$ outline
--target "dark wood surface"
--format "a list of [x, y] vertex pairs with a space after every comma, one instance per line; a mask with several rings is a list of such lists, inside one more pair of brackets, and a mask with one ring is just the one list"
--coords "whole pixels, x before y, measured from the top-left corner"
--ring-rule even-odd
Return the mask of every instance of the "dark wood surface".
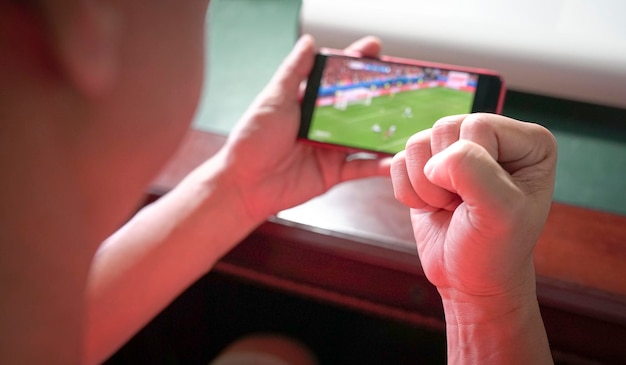
[[[389, 179], [375, 178], [341, 184], [324, 195], [307, 203], [280, 213], [263, 224], [219, 263], [216, 270], [320, 300], [324, 300], [433, 329], [442, 329], [444, 325], [438, 294], [423, 276], [414, 243], [407, 208], [394, 200]], [[615, 359], [626, 361], [626, 351], [621, 344], [626, 335], [626, 216], [554, 202], [535, 254], [538, 276], [538, 294], [547, 328], [553, 345], [565, 350], [575, 349], [583, 355], [613, 363]], [[152, 185], [151, 194], [157, 197], [170, 189], [192, 169], [216, 152], [225, 140], [224, 136], [191, 129], [181, 148]]]
[[[626, 296], [626, 216], [554, 202], [548, 220], [536, 250], [536, 263], [539, 276], [619, 296]], [[282, 212], [273, 220], [276, 224], [296, 230], [324, 232], [329, 236], [349, 237], [348, 241], [354, 241], [354, 251], [376, 250], [384, 261], [386, 256], [394, 257], [386, 251], [406, 253], [412, 258], [401, 263], [404, 267], [413, 266], [415, 251], [407, 210], [393, 199], [390, 184], [386, 179], [368, 179], [340, 185], [323, 196], [298, 207]], [[159, 194], [171, 189], [192, 169], [215, 153], [225, 141], [224, 136], [192, 129], [178, 152], [151, 186], [154, 193]], [[332, 251], [338, 248], [323, 242], [319, 242], [320, 247]]]

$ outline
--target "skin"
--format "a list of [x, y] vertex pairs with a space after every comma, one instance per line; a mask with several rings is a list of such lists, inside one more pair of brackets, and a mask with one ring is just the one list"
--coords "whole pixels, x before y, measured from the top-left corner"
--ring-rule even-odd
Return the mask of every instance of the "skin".
[[[347, 161], [345, 152], [315, 148], [295, 142], [299, 116], [299, 89], [313, 62], [314, 46], [311, 37], [302, 38], [228, 137], [226, 144], [215, 156], [197, 168], [171, 192], [130, 219], [147, 187], [181, 142], [196, 109], [202, 82], [206, 1], [158, 1], [82, 0], [23, 2], [0, 0], [0, 129], [0, 167], [5, 174], [0, 192], [0, 283], [4, 298], [0, 302], [0, 363], [30, 363], [65, 364], [102, 362], [197, 278], [209, 271], [214, 263], [270, 215], [319, 195], [342, 181], [389, 174], [391, 159]], [[491, 306], [510, 312], [512, 293], [523, 293], [523, 298], [531, 298], [530, 281], [505, 269], [511, 264], [530, 276], [526, 255], [541, 226], [524, 190], [505, 201], [516, 208], [494, 232], [482, 226], [468, 232], [479, 242], [488, 242], [485, 232], [495, 235], [499, 243], [490, 254], [500, 262], [489, 264], [504, 276], [501, 283], [481, 282], [488, 275], [473, 272], [475, 267], [458, 261], [458, 271], [447, 273], [448, 251], [425, 255], [427, 245], [420, 245], [423, 267], [455, 311], [462, 302], [468, 312], [477, 313]], [[442, 205], [426, 199], [433, 208], [412, 211], [417, 234], [424, 226], [433, 247], [440, 247], [446, 228], [465, 224], [448, 224], [432, 211]], [[417, 172], [408, 148], [405, 157], [396, 157], [394, 187], [401, 200], [416, 203], [409, 191], [420, 191], [422, 184], [396, 184]], [[355, 42], [349, 50], [376, 57], [381, 42], [371, 37]], [[509, 211], [490, 200], [475, 203], [480, 217], [493, 217]], [[549, 204], [548, 194], [536, 195], [537, 207]], [[528, 174], [527, 185], [543, 181], [543, 175]], [[536, 314], [529, 300], [514, 302]], [[435, 184], [453, 192], [444, 176]], [[473, 300], [486, 286], [485, 303]], [[458, 281], [469, 273], [472, 280], [459, 288]], [[519, 231], [510, 228], [515, 218], [523, 223]], [[468, 239], [455, 242], [467, 251]], [[524, 128], [511, 133], [524, 135]], [[464, 190], [457, 193], [465, 201]]]
[[[89, 310], [88, 353], [101, 353], [101, 348], [116, 349], [139, 328], [146, 323], [186, 287], [211, 268], [216, 261], [272, 214], [321, 194], [336, 184], [349, 179], [388, 174], [390, 159], [376, 160], [346, 161], [346, 153], [314, 148], [296, 141], [299, 118], [299, 87], [312, 66], [314, 50], [311, 38], [305, 36], [296, 45], [270, 82], [231, 133], [223, 149], [193, 172], [176, 188], [153, 205], [143, 210], [119, 231], [107, 240], [97, 253], [89, 283]], [[373, 55], [378, 52], [380, 45], [375, 38], [366, 38], [352, 45], [350, 49]]]
[[[198, 277], [209, 271], [214, 263], [271, 214], [305, 201], [345, 180], [389, 174], [390, 160], [347, 161], [345, 153], [314, 148], [295, 142], [299, 116], [299, 89], [313, 62], [314, 46], [311, 37], [303, 37], [229, 136], [227, 143], [215, 157], [200, 166], [162, 200], [146, 208], [124, 224], [140, 202], [146, 188], [178, 146], [195, 112], [202, 82], [206, 2], [68, 1], [63, 3], [43, 2], [30, 6], [15, 2], [0, 2], [0, 47], [7, 50], [0, 59], [1, 99], [0, 167], [11, 175], [2, 181], [0, 280], [5, 299], [0, 303], [1, 363], [97, 363], [103, 361]], [[381, 48], [376, 38], [366, 38], [353, 44], [349, 50], [375, 57]]]
[[432, 129], [414, 135], [408, 142], [405, 151], [394, 157], [391, 172], [396, 197], [411, 208], [411, 217], [421, 263], [427, 277], [437, 288], [443, 300], [447, 326], [449, 364], [551, 364], [552, 360], [537, 302], [535, 276], [532, 252], [548, 214], [554, 185], [557, 150], [554, 138], [550, 132], [537, 124], [520, 122], [497, 115], [476, 114], [447, 117], [437, 122]]

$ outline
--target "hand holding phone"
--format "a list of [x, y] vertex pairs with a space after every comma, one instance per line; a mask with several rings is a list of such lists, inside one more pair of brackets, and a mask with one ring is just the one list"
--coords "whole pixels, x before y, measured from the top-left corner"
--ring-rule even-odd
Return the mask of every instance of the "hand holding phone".
[[449, 115], [482, 112], [501, 113], [505, 90], [504, 83], [500, 75], [494, 71], [383, 56], [377, 59], [360, 57], [325, 48], [316, 57], [313, 69], [309, 76], [302, 104], [302, 118], [298, 137], [309, 142], [350, 151], [367, 151], [379, 154], [394, 154], [404, 149], [407, 139], [417, 132], [429, 128], [440, 118]]

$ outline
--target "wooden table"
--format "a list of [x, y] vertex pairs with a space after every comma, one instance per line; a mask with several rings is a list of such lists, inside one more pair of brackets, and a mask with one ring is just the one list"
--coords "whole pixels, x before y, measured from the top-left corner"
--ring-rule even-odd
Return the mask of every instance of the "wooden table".
[[[407, 208], [394, 200], [389, 179], [375, 178], [341, 184], [326, 194], [298, 207], [281, 212], [261, 226], [216, 265], [216, 270], [294, 293], [434, 329], [444, 330], [443, 314], [439, 296], [423, 275], [413, 240]], [[538, 276], [538, 294], [551, 345], [557, 350], [614, 363], [626, 360], [626, 259], [626, 216], [559, 203], [554, 203], [535, 253]], [[216, 152], [225, 140], [224, 136], [192, 129], [180, 150], [154, 183], [150, 194], [156, 198], [173, 187], [189, 171]]]

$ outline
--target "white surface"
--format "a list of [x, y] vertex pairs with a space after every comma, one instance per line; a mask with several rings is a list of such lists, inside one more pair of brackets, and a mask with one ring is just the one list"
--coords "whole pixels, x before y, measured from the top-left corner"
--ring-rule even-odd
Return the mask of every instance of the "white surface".
[[300, 22], [301, 32], [315, 35], [318, 46], [341, 48], [363, 35], [375, 34], [383, 40], [383, 54], [492, 69], [502, 73], [509, 89], [626, 108], [626, 1], [616, 0], [413, 0], [303, 0]]

